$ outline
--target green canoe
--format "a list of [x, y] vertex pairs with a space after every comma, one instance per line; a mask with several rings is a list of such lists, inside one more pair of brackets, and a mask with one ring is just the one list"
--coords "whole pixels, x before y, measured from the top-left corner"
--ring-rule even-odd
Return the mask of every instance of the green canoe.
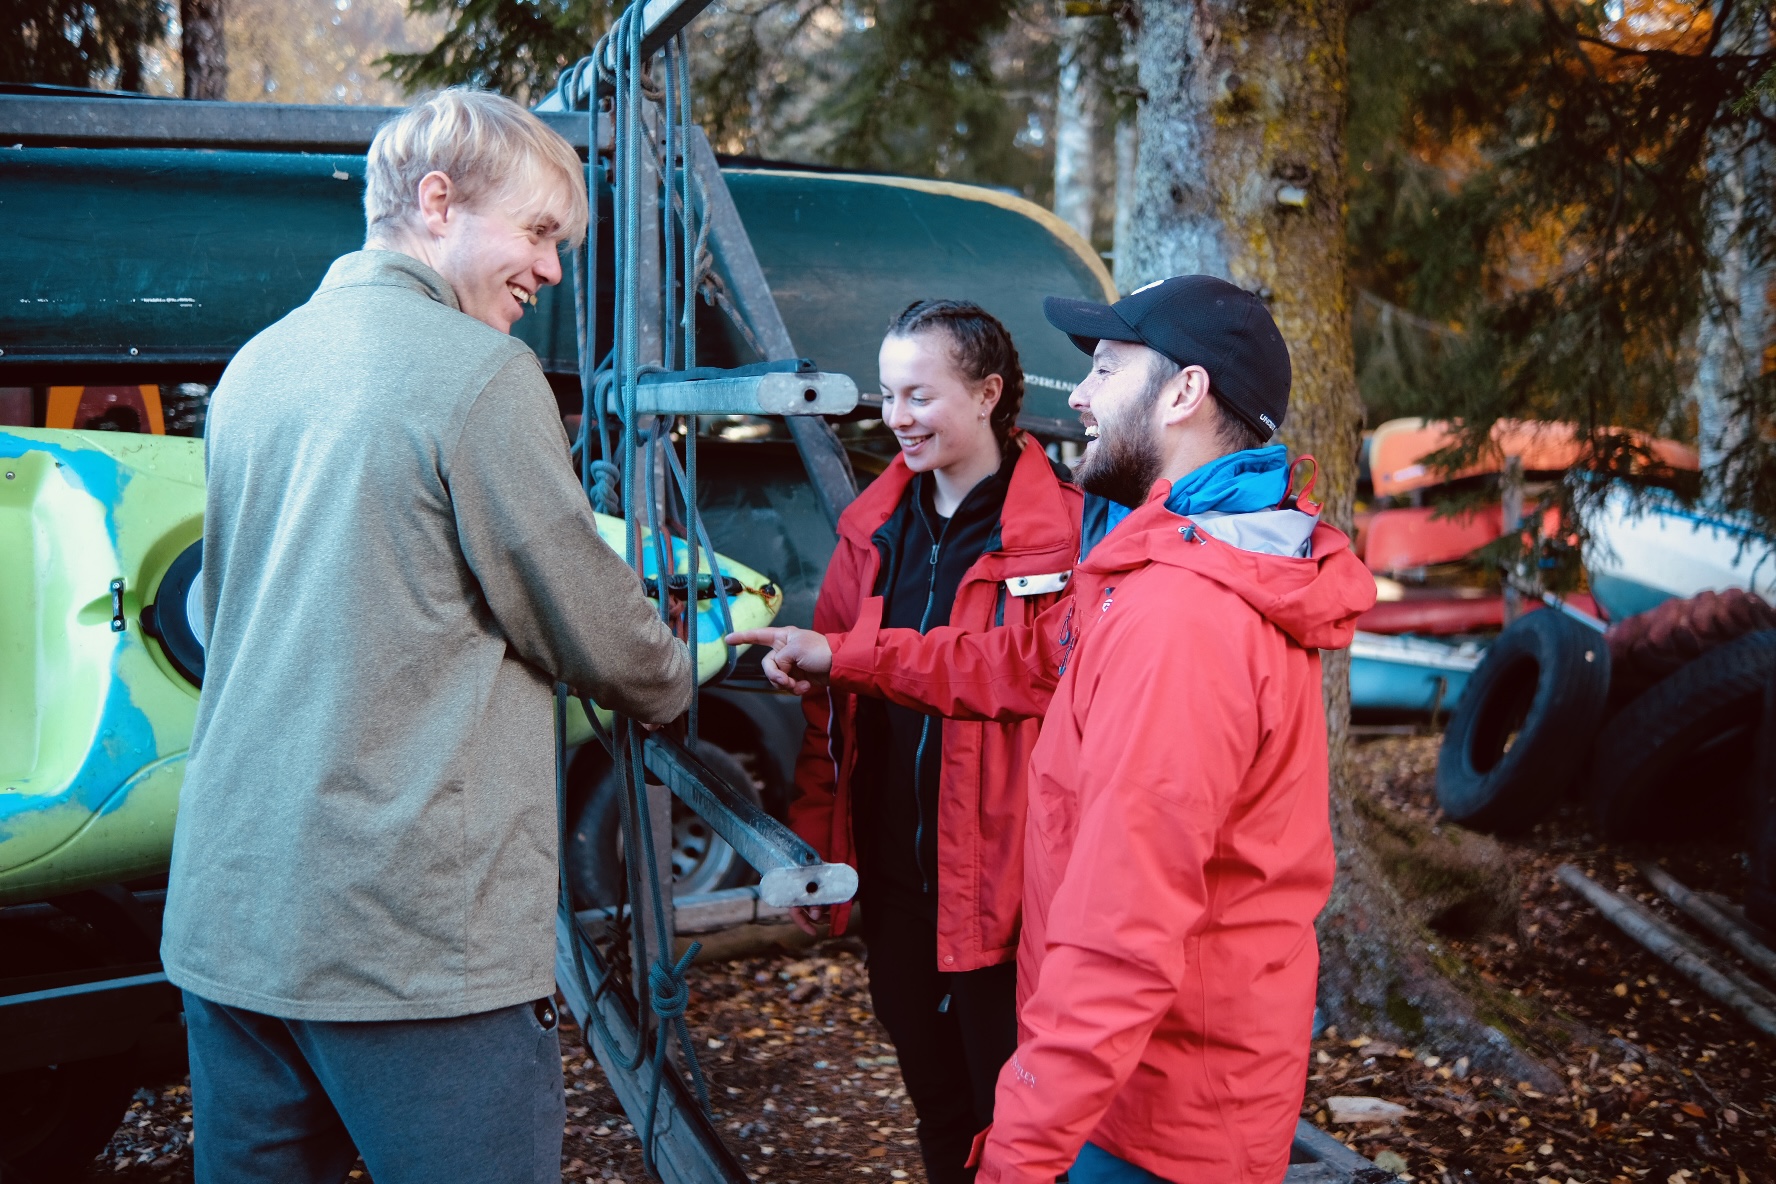
[[[333, 259], [363, 243], [363, 157], [280, 152], [26, 146], [0, 148], [0, 201], [8, 226], [9, 245], [0, 261], [0, 385], [95, 382], [125, 370], [137, 381], [209, 381], [248, 338], [308, 298]], [[1041, 207], [995, 190], [940, 181], [731, 167], [723, 172], [797, 349], [827, 370], [850, 374], [865, 393], [877, 390], [876, 352], [884, 326], [906, 303], [933, 296], [976, 300], [1008, 324], [1030, 379], [1026, 412], [1071, 420], [1064, 398], [1086, 369], [1086, 359], [1041, 317], [1045, 294], [1105, 300], [1115, 295], [1101, 261], [1073, 231]], [[548, 289], [516, 329], [555, 375], [578, 373], [571, 285]], [[710, 311], [704, 365], [741, 364], [718, 316]]]

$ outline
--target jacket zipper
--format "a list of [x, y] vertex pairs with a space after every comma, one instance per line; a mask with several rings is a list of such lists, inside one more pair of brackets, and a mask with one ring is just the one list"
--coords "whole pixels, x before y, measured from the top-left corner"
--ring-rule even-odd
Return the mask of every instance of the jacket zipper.
[[[929, 875], [922, 860], [923, 829], [922, 782], [922, 759], [929, 737], [931, 718], [928, 714], [923, 717], [919, 742], [915, 753], [914, 789], [917, 818], [915, 834], [915, 862], [920, 873], [923, 893], [930, 894]], [[947, 532], [951, 519], [945, 519], [944, 526], [936, 535], [929, 552], [927, 600], [921, 616], [919, 630], [922, 635], [927, 628], [935, 596], [936, 569], [942, 541]], [[930, 527], [921, 505], [918, 510], [921, 521], [930, 536]]]

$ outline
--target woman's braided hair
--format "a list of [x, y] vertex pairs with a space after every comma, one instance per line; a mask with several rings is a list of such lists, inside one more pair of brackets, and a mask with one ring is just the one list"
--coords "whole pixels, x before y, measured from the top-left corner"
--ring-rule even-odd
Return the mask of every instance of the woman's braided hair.
[[928, 330], [939, 330], [949, 337], [952, 359], [958, 370], [971, 381], [980, 382], [993, 373], [1000, 375], [1003, 388], [991, 414], [991, 426], [1002, 448], [1008, 446], [1017, 432], [1016, 424], [1024, 396], [1024, 375], [1012, 337], [999, 320], [972, 301], [940, 300], [922, 300], [909, 305], [891, 321], [886, 336], [908, 336]]

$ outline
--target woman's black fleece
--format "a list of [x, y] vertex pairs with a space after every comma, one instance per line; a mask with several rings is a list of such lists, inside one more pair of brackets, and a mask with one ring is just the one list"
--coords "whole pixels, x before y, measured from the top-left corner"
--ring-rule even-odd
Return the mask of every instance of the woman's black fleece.
[[[865, 696], [858, 704], [854, 823], [864, 900], [913, 911], [935, 922], [937, 907], [937, 811], [942, 751], [943, 719]], [[937, 515], [934, 504], [935, 480], [929, 473], [916, 475], [893, 515], [871, 537], [882, 558], [874, 593], [884, 598], [882, 627], [927, 630], [948, 624], [961, 579], [981, 555], [1000, 546], [1000, 519], [1016, 459], [1015, 450], [995, 473], [970, 490], [949, 520]]]

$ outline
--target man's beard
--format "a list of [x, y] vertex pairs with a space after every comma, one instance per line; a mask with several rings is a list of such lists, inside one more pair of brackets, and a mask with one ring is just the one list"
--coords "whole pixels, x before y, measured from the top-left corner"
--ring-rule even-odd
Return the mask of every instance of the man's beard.
[[1152, 486], [1162, 476], [1163, 462], [1158, 443], [1149, 429], [1153, 401], [1144, 399], [1145, 406], [1130, 407], [1127, 414], [1108, 424], [1100, 422], [1100, 438], [1089, 452], [1076, 475], [1077, 482], [1084, 491], [1132, 508], [1143, 505]]

